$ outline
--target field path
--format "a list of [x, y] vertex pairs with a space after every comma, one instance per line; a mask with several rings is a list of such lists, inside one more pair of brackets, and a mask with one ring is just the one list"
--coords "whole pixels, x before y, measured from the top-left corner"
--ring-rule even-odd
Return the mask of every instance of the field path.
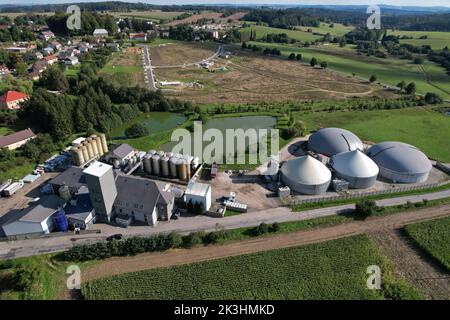
[[441, 266], [430, 259], [425, 252], [416, 247], [412, 240], [402, 233], [402, 230], [392, 229], [383, 229], [373, 232], [369, 232], [370, 238], [381, 247], [382, 252], [393, 261], [395, 272], [399, 275], [405, 278], [416, 287], [430, 299], [450, 300], [450, 274]]
[[147, 253], [131, 257], [116, 257], [105, 260], [86, 270], [82, 270], [82, 281], [88, 281], [94, 279], [150, 269], [203, 261], [257, 252], [321, 242], [364, 233], [374, 233], [384, 230], [393, 230], [401, 228], [408, 224], [450, 215], [450, 205], [445, 205], [420, 210], [401, 213], [380, 217], [375, 217], [362, 221], [347, 223], [325, 228], [321, 228], [272, 236], [262, 237], [240, 241], [229, 242], [222, 245], [216, 245], [197, 247], [190, 249], [179, 249], [163, 252]]

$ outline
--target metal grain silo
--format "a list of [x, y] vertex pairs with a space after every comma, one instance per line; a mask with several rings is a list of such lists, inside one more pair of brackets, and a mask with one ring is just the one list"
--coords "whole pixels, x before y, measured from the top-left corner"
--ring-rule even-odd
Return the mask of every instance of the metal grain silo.
[[156, 150], [150, 150], [149, 149], [148, 154], [153, 155], [156, 153]]
[[84, 159], [81, 148], [77, 147], [73, 147], [71, 150], [72, 155], [74, 164], [77, 166], [82, 166], [84, 163]]
[[147, 154], [144, 156], [143, 163], [144, 167], [144, 171], [149, 174], [152, 174], [151, 157], [153, 156], [149, 154]]
[[165, 152], [161, 150], [155, 153], [161, 157], [163, 157], [165, 154]]
[[166, 152], [165, 155], [170, 158], [173, 157], [174, 154], [171, 152]]
[[152, 171], [153, 175], [159, 176], [160, 174], [160, 162], [159, 164], [160, 156], [158, 154], [154, 154], [151, 158], [152, 167]]
[[94, 156], [94, 152], [91, 144], [89, 140], [90, 139], [86, 139], [84, 143], [88, 153], [89, 160], [91, 160]]
[[200, 157], [194, 157], [191, 163], [191, 169], [194, 170], [198, 167], [200, 163], [199, 158]]
[[103, 133], [99, 134], [99, 135], [101, 139], [102, 147], [104, 153], [107, 153], [108, 151], [108, 147], [106, 137], [107, 136]]
[[187, 179], [186, 163], [184, 159], [180, 158], [177, 162], [177, 169], [178, 179], [184, 181]]
[[164, 156], [160, 158], [160, 162], [161, 174], [163, 177], [169, 177], [169, 157], [165, 156]]
[[85, 163], [90, 160], [88, 150], [85, 142], [83, 142], [80, 147], [84, 158], [84, 161]]
[[98, 136], [97, 135], [94, 139], [97, 145], [98, 150], [99, 154], [99, 156], [101, 156], [105, 154], [105, 152], [103, 150], [102, 141], [101, 143], [101, 138]]
[[170, 159], [169, 164], [169, 172], [171, 177], [173, 178], [177, 178], [177, 163], [179, 159], [179, 158], [174, 156]]
[[94, 156], [98, 156], [100, 155], [99, 152], [97, 144], [95, 138], [94, 138], [91, 136], [92, 137], [88, 138], [89, 142], [90, 143], [93, 150], [93, 152]]
[[184, 155], [183, 158], [185, 160], [186, 168], [187, 179], [188, 181], [191, 177], [191, 165], [193, 158], [192, 156], [188, 155]]

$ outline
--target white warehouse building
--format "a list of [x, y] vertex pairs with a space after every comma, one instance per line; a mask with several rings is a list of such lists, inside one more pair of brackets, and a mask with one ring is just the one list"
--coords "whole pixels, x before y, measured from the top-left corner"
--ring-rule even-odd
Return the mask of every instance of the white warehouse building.
[[187, 187], [185, 194], [185, 202], [189, 204], [190, 200], [193, 204], [198, 203], [202, 204], [204, 210], [209, 210], [211, 206], [211, 185], [207, 184], [195, 182], [190, 182]]

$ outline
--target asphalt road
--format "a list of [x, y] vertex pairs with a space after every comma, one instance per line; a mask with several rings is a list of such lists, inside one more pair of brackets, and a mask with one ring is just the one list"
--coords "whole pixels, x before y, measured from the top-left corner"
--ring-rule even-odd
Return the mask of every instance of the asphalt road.
[[[219, 227], [227, 229], [256, 226], [263, 222], [268, 223], [298, 221], [339, 214], [343, 211], [354, 208], [354, 204], [339, 206], [292, 213], [288, 207], [281, 207], [252, 212], [223, 218], [214, 218], [203, 216], [182, 217], [177, 220], [173, 220], [168, 222], [160, 222], [156, 227], [140, 226], [131, 227], [127, 229], [101, 224], [92, 226], [101, 230], [100, 234], [71, 235], [64, 236], [3, 242], [0, 242], [0, 259], [29, 256], [39, 254], [64, 250], [78, 244], [84, 244], [103, 240], [108, 236], [117, 233], [121, 233], [127, 236], [147, 236], [160, 233], [176, 231], [182, 233], [187, 233], [195, 231], [211, 231], [215, 230]], [[416, 196], [406, 196], [389, 199], [380, 200], [376, 203], [381, 206], [390, 206], [404, 204], [409, 201], [413, 203], [420, 202], [424, 199], [431, 200], [446, 198], [450, 197], [450, 190], [442, 191]]]
[[143, 51], [143, 53], [144, 71], [147, 77], [149, 88], [152, 92], [157, 90], [155, 83], [153, 71], [153, 68], [151, 62], [150, 54], [147, 46], [143, 45], [141, 47]]

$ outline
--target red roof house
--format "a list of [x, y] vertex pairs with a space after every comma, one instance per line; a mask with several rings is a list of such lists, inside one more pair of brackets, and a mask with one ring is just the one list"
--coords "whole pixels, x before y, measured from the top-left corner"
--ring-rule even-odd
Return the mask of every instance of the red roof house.
[[0, 109], [7, 110], [20, 109], [20, 104], [29, 98], [29, 96], [24, 93], [16, 91], [7, 91], [4, 95], [0, 97]]

